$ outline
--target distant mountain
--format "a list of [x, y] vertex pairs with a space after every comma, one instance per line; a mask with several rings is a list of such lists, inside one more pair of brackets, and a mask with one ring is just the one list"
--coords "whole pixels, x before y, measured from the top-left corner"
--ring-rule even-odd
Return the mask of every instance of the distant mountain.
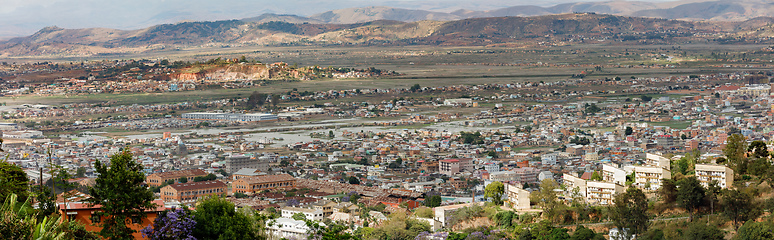
[[360, 8], [352, 8], [329, 11], [322, 13], [310, 16], [310, 18], [329, 23], [343, 24], [368, 22], [378, 20], [390, 20], [406, 22], [412, 22], [426, 20], [447, 21], [460, 19], [460, 17], [449, 13], [435, 12], [420, 10], [415, 10], [387, 7], [364, 7]]
[[241, 21], [248, 22], [255, 22], [262, 23], [274, 21], [284, 22], [291, 23], [325, 23], [321, 21], [316, 19], [314, 19], [295, 15], [283, 14], [278, 14], [266, 13], [256, 17], [247, 18], [241, 19]]

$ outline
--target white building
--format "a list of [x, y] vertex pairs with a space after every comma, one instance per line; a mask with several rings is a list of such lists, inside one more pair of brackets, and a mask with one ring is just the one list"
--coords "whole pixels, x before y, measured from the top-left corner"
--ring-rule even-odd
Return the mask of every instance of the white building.
[[281, 216], [284, 218], [292, 218], [294, 214], [300, 213], [304, 214], [308, 220], [321, 221], [323, 220], [324, 216], [324, 214], [322, 210], [316, 209], [318, 210], [312, 209], [301, 208], [293, 207], [283, 207], [281, 210]]
[[671, 165], [670, 160], [666, 158], [659, 154], [646, 153], [645, 165], [647, 166], [664, 168], [668, 170], [670, 170]]
[[500, 171], [500, 167], [499, 164], [493, 163], [489, 162], [491, 163], [488, 163], [484, 164], [484, 170], [485, 170], [490, 173], [498, 172]]
[[445, 99], [444, 104], [444, 105], [449, 106], [471, 106], [473, 103], [472, 99], [468, 98], [459, 98], [457, 99]]
[[671, 179], [671, 173], [669, 170], [659, 167], [650, 167], [638, 166], [634, 168], [635, 178], [635, 185], [639, 188], [647, 190], [657, 190], [661, 187], [662, 179]]
[[553, 173], [552, 173], [549, 171], [543, 171], [538, 174], [538, 180], [542, 182], [545, 179], [553, 179]]
[[185, 113], [181, 115], [181, 118], [186, 119], [216, 120], [237, 121], [270, 121], [277, 120], [278, 116], [273, 114], [259, 113], [244, 114], [236, 113], [213, 113], [201, 112], [199, 113]]
[[695, 164], [695, 174], [698, 180], [701, 182], [702, 186], [707, 187], [711, 181], [717, 181], [717, 185], [722, 188], [726, 188], [732, 186], [733, 182], [734, 174], [733, 170], [727, 167], [722, 165], [700, 164]]
[[563, 173], [563, 184], [564, 184], [566, 189], [567, 189], [566, 193], [569, 195], [570, 194], [577, 188], [579, 194], [581, 194], [584, 198], [586, 195], [587, 181], [578, 177], [576, 177], [573, 175], [565, 173], [564, 175]]
[[603, 166], [602, 173], [602, 177], [605, 182], [607, 182], [616, 183], [621, 185], [625, 184], [626, 180], [626, 171], [622, 169], [617, 168], [611, 165], [604, 164]]
[[543, 166], [551, 166], [556, 165], [557, 161], [557, 155], [555, 154], [545, 154], [541, 156], [541, 161]]
[[435, 222], [441, 227], [441, 228], [446, 227], [446, 216], [463, 207], [469, 207], [474, 205], [478, 205], [480, 206], [485, 204], [485, 202], [475, 202], [471, 203], [459, 204], [443, 206], [433, 208], [434, 212], [435, 212], [434, 217]]
[[[306, 239], [308, 235], [309, 228], [304, 221], [296, 220], [289, 218], [282, 217], [272, 220], [270, 224], [267, 224], [267, 229], [270, 235], [274, 236], [274, 239]], [[324, 226], [321, 222], [320, 224]]]
[[530, 202], [530, 192], [519, 187], [515, 185], [509, 184], [504, 184], [505, 188], [505, 194], [507, 197], [507, 202], [511, 208], [519, 210], [524, 209], [531, 209]]
[[610, 182], [606, 182], [588, 181], [587, 184], [586, 198], [588, 203], [593, 204], [606, 205], [613, 204], [613, 200], [616, 194], [624, 192], [624, 187], [620, 184]]

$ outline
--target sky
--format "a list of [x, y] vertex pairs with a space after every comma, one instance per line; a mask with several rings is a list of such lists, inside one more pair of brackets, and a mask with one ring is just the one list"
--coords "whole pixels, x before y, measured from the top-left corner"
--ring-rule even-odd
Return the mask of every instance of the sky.
[[[369, 0], [288, 0], [284, 1], [266, 0], [2, 0], [0, 4], [0, 38], [5, 38], [29, 35], [46, 26], [56, 26], [64, 28], [87, 28], [98, 27], [122, 29], [138, 29], [158, 24], [178, 22], [184, 20], [195, 20], [199, 21], [210, 20], [238, 19], [258, 16], [264, 13], [290, 14], [307, 16], [331, 10], [356, 7], [375, 6], [383, 6], [449, 12], [460, 9], [477, 10], [487, 10], [520, 5], [552, 6], [556, 4], [579, 1], [567, 0]], [[646, 2], [661, 2], [669, 0], [639, 0]], [[587, 2], [600, 0], [583, 0]]]

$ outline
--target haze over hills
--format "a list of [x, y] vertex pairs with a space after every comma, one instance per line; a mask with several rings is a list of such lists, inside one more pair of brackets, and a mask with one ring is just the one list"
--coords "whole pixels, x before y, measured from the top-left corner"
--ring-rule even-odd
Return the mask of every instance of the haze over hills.
[[[0, 57], [27, 56], [89, 56], [119, 53], [139, 53], [170, 49], [205, 47], [226, 47], [250, 45], [262, 46], [299, 45], [410, 45], [414, 44], [443, 45], [538, 44], [564, 44], [591, 41], [631, 42], [631, 44], [666, 43], [676, 39], [705, 41], [731, 36], [773, 37], [772, 25], [774, 18], [763, 17], [743, 22], [701, 22], [595, 14], [560, 14], [534, 17], [512, 17], [476, 18], [452, 21], [425, 21], [406, 22], [383, 20], [351, 24], [312, 23], [300, 18], [268, 15], [248, 21], [233, 20], [208, 22], [183, 22], [175, 24], [164, 24], [138, 30], [121, 30], [100, 28], [82, 29], [66, 29], [55, 27], [47, 27], [30, 36], [11, 39], [0, 43]], [[285, 19], [299, 23], [279, 22], [270, 19]]]

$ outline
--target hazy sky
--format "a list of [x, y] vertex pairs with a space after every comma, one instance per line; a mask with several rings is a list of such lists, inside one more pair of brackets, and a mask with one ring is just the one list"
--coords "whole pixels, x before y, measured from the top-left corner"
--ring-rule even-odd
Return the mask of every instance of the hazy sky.
[[[79, 28], [100, 27], [124, 29], [136, 29], [162, 23], [171, 23], [183, 20], [212, 20], [237, 19], [256, 16], [266, 13], [292, 14], [306, 16], [336, 9], [371, 6], [384, 6], [450, 12], [458, 9], [485, 10], [521, 5], [551, 6], [556, 4], [579, 1], [565, 0], [396, 0], [288, 0], [284, 1], [252, 0], [2, 0], [0, 4], [0, 38], [12, 36], [29, 35], [43, 27], [56, 25], [65, 28]], [[666, 0], [639, 0], [646, 2], [662, 2]], [[599, 0], [584, 0], [586, 2]]]

